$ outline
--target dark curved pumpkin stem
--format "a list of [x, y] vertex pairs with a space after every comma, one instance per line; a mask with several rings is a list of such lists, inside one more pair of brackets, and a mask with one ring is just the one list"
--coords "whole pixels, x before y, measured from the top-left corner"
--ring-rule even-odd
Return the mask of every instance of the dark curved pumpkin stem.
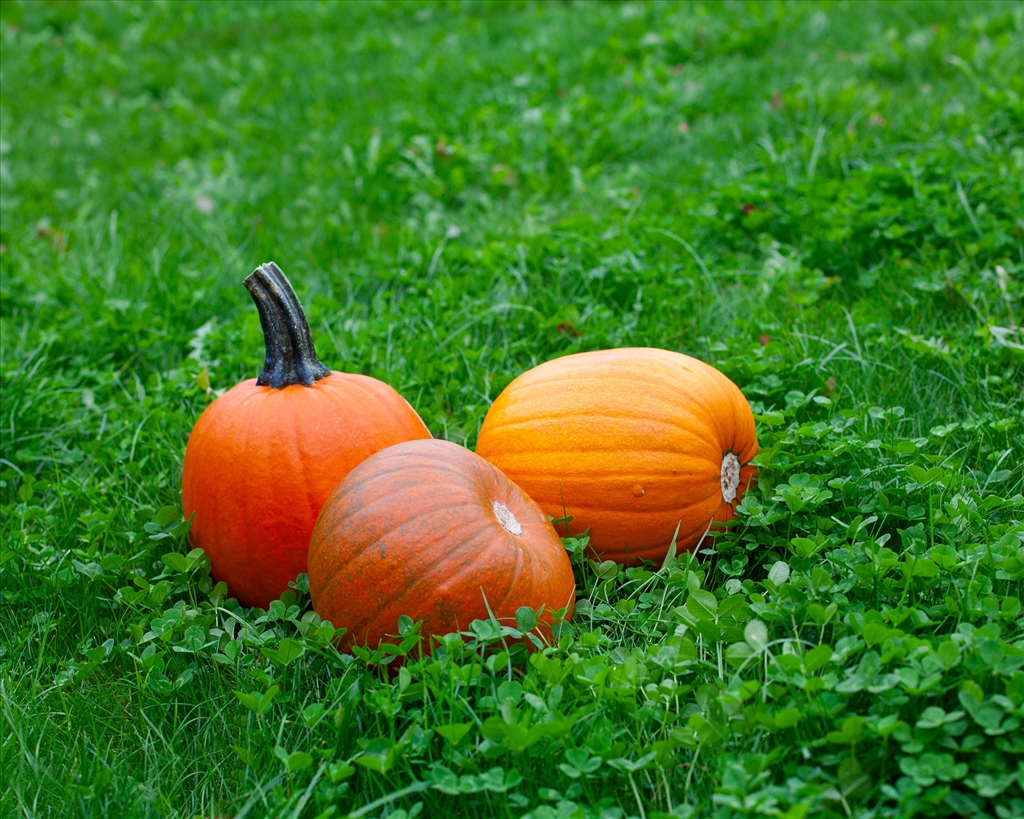
[[257, 305], [265, 341], [266, 353], [264, 367], [257, 379], [257, 384], [275, 389], [298, 384], [310, 386], [332, 372], [316, 356], [308, 323], [298, 298], [283, 271], [272, 261], [259, 267], [242, 282]]

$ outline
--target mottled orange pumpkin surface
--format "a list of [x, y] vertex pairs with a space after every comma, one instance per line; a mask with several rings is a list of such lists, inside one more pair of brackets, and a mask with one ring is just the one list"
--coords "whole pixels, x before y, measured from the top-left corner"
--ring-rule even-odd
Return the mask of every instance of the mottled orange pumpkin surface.
[[634, 564], [642, 559], [663, 560], [678, 525], [677, 550], [693, 550], [714, 523], [728, 521], [757, 472], [749, 462], [758, 452], [753, 413], [739, 389], [722, 372], [696, 359], [676, 352], [647, 348], [627, 348], [576, 354], [546, 362], [516, 378], [495, 401], [486, 416], [478, 438], [477, 453], [499, 468], [553, 517], [573, 516], [567, 530], [574, 535], [590, 528], [590, 546], [601, 558]]
[[397, 621], [403, 613], [422, 623], [425, 637], [467, 629], [473, 619], [488, 619], [490, 610], [500, 622], [514, 626], [518, 607], [546, 608], [540, 623], [549, 629], [552, 611], [567, 608], [566, 617], [572, 614], [575, 585], [570, 561], [547, 515], [501, 472], [469, 450], [444, 440], [406, 442], [383, 450], [356, 467], [328, 498], [312, 535], [309, 554], [310, 593], [314, 609], [324, 619], [347, 631], [340, 644], [344, 649], [354, 644], [376, 647], [387, 636], [397, 634]]
[[226, 581], [229, 593], [246, 606], [268, 607], [307, 566], [308, 541], [323, 503], [342, 478], [371, 454], [398, 442], [431, 437], [428, 430], [411, 406], [391, 386], [364, 375], [331, 372], [316, 358], [305, 317], [284, 274], [273, 264], [261, 266], [246, 282], [259, 308], [267, 346], [266, 364], [259, 378], [239, 383], [206, 408], [192, 430], [185, 453], [182, 478], [182, 501], [185, 517], [194, 516], [189, 537], [192, 547], [203, 549], [210, 559], [213, 579]]

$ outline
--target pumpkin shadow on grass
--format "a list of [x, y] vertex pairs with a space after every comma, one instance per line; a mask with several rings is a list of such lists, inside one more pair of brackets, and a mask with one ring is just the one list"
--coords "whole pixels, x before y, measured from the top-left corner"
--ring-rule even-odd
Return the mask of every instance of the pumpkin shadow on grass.
[[374, 648], [356, 643], [349, 643], [339, 650], [353, 655], [367, 666], [386, 669], [389, 676], [393, 676], [409, 662], [418, 662], [428, 657], [439, 658], [440, 651], [451, 656], [465, 657], [470, 653], [485, 666], [490, 659], [490, 671], [507, 664], [510, 675], [513, 668], [526, 667], [530, 653], [554, 646], [569, 629], [569, 620], [561, 619], [569, 607], [553, 612], [546, 611], [544, 606], [535, 611], [528, 606], [518, 608], [515, 619], [491, 617], [471, 621], [467, 630], [457, 630], [444, 635], [422, 635], [423, 621], [415, 621], [405, 614], [400, 617], [397, 626], [398, 634], [390, 634]]

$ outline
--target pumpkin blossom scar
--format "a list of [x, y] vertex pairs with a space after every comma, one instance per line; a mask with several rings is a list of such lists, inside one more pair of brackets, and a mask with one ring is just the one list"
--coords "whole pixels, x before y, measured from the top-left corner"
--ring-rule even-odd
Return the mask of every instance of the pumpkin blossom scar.
[[724, 503], [732, 503], [736, 498], [740, 482], [740, 472], [741, 468], [739, 460], [733, 452], [727, 452], [723, 458], [721, 469], [721, 490]]
[[493, 501], [493, 508], [496, 518], [503, 528], [511, 534], [518, 536], [523, 532], [522, 526], [508, 507], [497, 501]]

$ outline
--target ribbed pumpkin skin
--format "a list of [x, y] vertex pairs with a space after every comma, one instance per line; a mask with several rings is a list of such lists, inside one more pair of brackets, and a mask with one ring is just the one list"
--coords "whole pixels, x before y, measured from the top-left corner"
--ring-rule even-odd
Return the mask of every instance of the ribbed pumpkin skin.
[[334, 372], [310, 386], [292, 385], [277, 389], [256, 385], [256, 378], [240, 383], [213, 402], [200, 417], [190, 435], [183, 464], [182, 497], [185, 518], [195, 513], [189, 537], [192, 546], [204, 549], [210, 560], [213, 579], [228, 581], [229, 593], [245, 606], [269, 606], [307, 566], [308, 543], [317, 517], [327, 496], [352, 469], [373, 453], [399, 442], [430, 437], [429, 431], [409, 404], [392, 387], [367, 376]]
[[[397, 634], [397, 620], [403, 614], [423, 622], [422, 635], [439, 635], [466, 629], [472, 620], [488, 618], [487, 604], [499, 621], [514, 625], [516, 609], [523, 606], [550, 611], [573, 606], [575, 586], [570, 561], [550, 521], [526, 495], [495, 468], [467, 449], [446, 441], [433, 440], [402, 443], [371, 456], [342, 481], [325, 504], [310, 541], [309, 560], [310, 594], [315, 611], [336, 627], [348, 629], [339, 646], [344, 649], [356, 644], [376, 647], [386, 636]], [[504, 504], [521, 527], [521, 534], [511, 534], [499, 521], [493, 503]], [[550, 626], [550, 614], [543, 615], [541, 623]]]
[[[664, 558], [678, 523], [677, 550], [693, 551], [713, 521], [727, 521], [757, 471], [749, 462], [758, 451], [753, 415], [742, 393], [726, 376], [705, 363], [679, 353], [649, 348], [627, 348], [576, 354], [546, 362], [516, 378], [500, 395], [487, 413], [478, 438], [477, 453], [500, 469], [553, 517], [573, 516], [568, 532], [575, 535], [590, 527], [590, 547], [602, 558], [630, 564]], [[738, 494], [732, 504], [724, 501], [721, 477], [724, 455], [732, 451], [740, 463]]]

